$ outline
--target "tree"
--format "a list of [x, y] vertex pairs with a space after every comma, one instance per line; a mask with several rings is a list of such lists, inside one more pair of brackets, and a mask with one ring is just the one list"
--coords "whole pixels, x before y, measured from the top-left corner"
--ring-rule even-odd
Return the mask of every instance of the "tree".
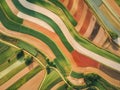
[[30, 65], [33, 61], [33, 57], [31, 56], [27, 56], [25, 59], [25, 63], [26, 65]]
[[19, 59], [24, 56], [24, 53], [22, 49], [17, 51], [17, 55], [16, 58]]

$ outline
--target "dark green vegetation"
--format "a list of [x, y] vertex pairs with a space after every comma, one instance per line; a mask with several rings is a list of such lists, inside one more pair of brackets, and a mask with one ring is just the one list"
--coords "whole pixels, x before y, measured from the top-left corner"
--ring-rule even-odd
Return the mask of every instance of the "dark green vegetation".
[[21, 78], [11, 86], [6, 90], [16, 90], [25, 83], [38, 73], [43, 69], [39, 66], [38, 66], [32, 70], [24, 76]]
[[40, 86], [40, 90], [45, 90], [49, 89], [49, 90], [57, 83], [61, 81], [62, 81], [62, 79], [58, 73], [54, 70], [50, 70], [52, 71], [50, 73], [46, 75], [41, 87]]
[[30, 65], [33, 61], [33, 57], [31, 56], [27, 56], [25, 59], [25, 63], [26, 65]]
[[[93, 44], [87, 40], [83, 38], [83, 37], [78, 34], [73, 26], [66, 17], [63, 12], [64, 11], [59, 10], [59, 11], [58, 13], [58, 9], [57, 5], [56, 7], [51, 4], [46, 1], [41, 1], [36, 0], [32, 1], [29, 1], [35, 3], [36, 4], [44, 7], [45, 8], [46, 8], [51, 11], [58, 15], [63, 21], [66, 25], [69, 31], [76, 41], [81, 45], [87, 49], [100, 55], [109, 59], [117, 62], [120, 63], [120, 57], [115, 55], [112, 53], [98, 47]], [[32, 12], [36, 13], [37, 14], [37, 12], [31, 11]], [[37, 17], [39, 16], [35, 16]]]
[[71, 77], [79, 79], [79, 78], [83, 78], [84, 77], [83, 73], [79, 73], [72, 71], [70, 75]]
[[10, 15], [11, 19], [15, 20], [14, 21], [22, 24], [23, 20], [19, 18], [16, 17], [12, 12], [8, 6], [8, 4], [7, 6], [5, 0], [0, 0], [0, 2], [3, 8], [6, 12], [7, 15]]
[[118, 34], [112, 31], [108, 31], [108, 32], [113, 40], [117, 39], [118, 38]]
[[[0, 15], [1, 17], [0, 18], [3, 25], [7, 28], [11, 30], [23, 33], [28, 34], [37, 38], [41, 40], [48, 45], [56, 56], [58, 61], [57, 62], [59, 63], [59, 67], [58, 67], [61, 72], [63, 72], [64, 70], [66, 76], [66, 71], [67, 73], [70, 72], [71, 66], [67, 59], [66, 60], [66, 56], [65, 58], [64, 56], [60, 50], [57, 46], [53, 41], [43, 34], [34, 30], [31, 29], [24, 26], [19, 23], [16, 22], [12, 20], [9, 14], [6, 14], [7, 10], [5, 11], [1, 5], [0, 6]], [[13, 2], [14, 2], [16, 6], [20, 6], [16, 4], [19, 4], [17, 0], [13, 0]], [[66, 66], [68, 67], [66, 68], [65, 69], [61, 62], [63, 61], [65, 65]], [[60, 69], [61, 68], [63, 69]]]
[[118, 5], [120, 6], [120, 0], [115, 0]]

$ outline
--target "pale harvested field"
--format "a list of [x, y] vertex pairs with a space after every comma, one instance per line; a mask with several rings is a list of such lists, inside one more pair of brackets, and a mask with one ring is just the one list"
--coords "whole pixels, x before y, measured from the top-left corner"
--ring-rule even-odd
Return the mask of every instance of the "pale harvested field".
[[41, 71], [32, 78], [19, 88], [19, 90], [38, 90], [39, 86], [44, 78], [45, 74], [45, 70], [43, 70]]
[[23, 76], [26, 74], [39, 65], [38, 63], [34, 62], [32, 64], [25, 68], [14, 76], [9, 80], [2, 85], [0, 86], [0, 90], [4, 90], [11, 86], [13, 84]]

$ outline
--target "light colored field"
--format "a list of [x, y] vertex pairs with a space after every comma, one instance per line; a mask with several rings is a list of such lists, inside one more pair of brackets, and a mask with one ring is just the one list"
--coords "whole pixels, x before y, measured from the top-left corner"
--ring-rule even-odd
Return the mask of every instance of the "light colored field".
[[39, 86], [44, 78], [45, 74], [45, 70], [43, 70], [41, 71], [32, 78], [19, 88], [19, 90], [38, 90]]

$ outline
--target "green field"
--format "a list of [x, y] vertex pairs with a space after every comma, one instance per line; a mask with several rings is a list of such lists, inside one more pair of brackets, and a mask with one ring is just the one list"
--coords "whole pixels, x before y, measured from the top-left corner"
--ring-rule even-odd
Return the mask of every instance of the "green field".
[[84, 77], [83, 73], [79, 73], [72, 71], [70, 75], [71, 77], [79, 79], [79, 78], [83, 78]]

